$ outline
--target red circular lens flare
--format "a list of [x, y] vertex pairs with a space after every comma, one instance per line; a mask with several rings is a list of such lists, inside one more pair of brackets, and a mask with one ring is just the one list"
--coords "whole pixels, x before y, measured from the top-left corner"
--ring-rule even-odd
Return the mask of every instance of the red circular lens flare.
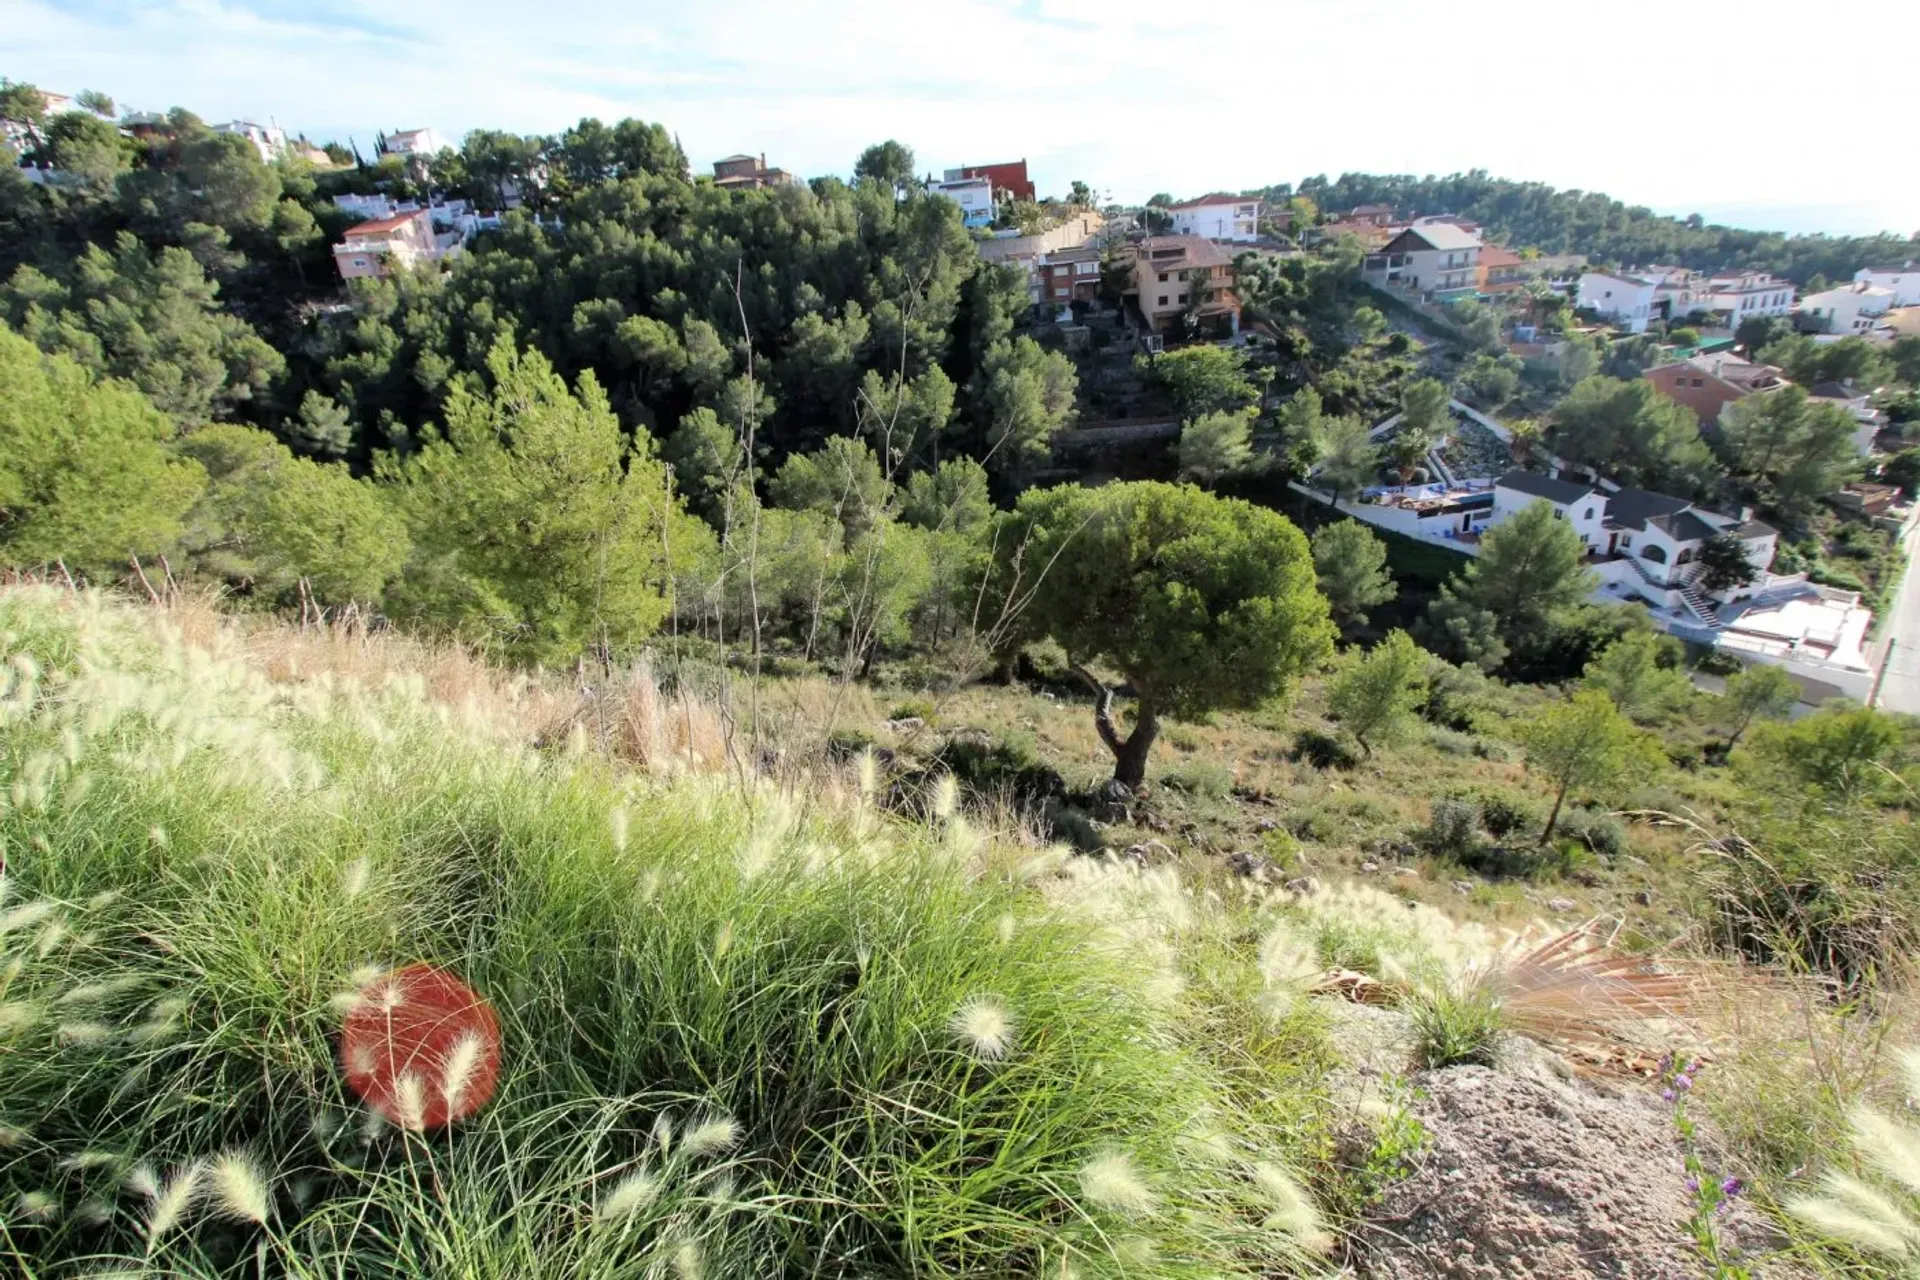
[[347, 1017], [339, 1048], [346, 1081], [353, 1092], [393, 1124], [412, 1130], [435, 1129], [473, 1114], [490, 1099], [497, 1085], [500, 1062], [500, 1035], [497, 1017], [488, 1003], [459, 979], [429, 964], [417, 964], [370, 981], [360, 992], [360, 1000]]

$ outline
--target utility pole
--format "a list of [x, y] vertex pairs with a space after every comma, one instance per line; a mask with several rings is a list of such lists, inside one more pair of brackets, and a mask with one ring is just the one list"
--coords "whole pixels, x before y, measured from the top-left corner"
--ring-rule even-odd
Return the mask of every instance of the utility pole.
[[1881, 689], [1892, 661], [1897, 643], [1897, 638], [1890, 638], [1879, 671], [1876, 676], [1867, 705], [1871, 709], [1878, 705]]

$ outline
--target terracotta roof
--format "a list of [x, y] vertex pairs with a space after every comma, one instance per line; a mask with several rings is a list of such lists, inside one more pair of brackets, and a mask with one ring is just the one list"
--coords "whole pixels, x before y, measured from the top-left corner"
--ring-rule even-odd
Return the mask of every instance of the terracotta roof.
[[355, 237], [379, 234], [396, 230], [412, 222], [423, 214], [423, 211], [416, 210], [411, 212], [396, 214], [388, 217], [366, 221], [349, 229], [344, 233], [348, 237]]
[[1480, 265], [1491, 268], [1523, 265], [1525, 260], [1520, 256], [1498, 246], [1483, 246], [1479, 260]]
[[1217, 192], [1202, 197], [1176, 203], [1168, 207], [1174, 210], [1186, 209], [1227, 204], [1258, 203], [1259, 196], [1237, 196], [1229, 193]]
[[[1215, 243], [1199, 236], [1180, 235], [1145, 238], [1139, 245], [1139, 260], [1151, 264], [1157, 269], [1164, 267], [1176, 268], [1225, 266], [1232, 265], [1233, 257]], [[1158, 255], [1174, 249], [1182, 250], [1179, 257]]]

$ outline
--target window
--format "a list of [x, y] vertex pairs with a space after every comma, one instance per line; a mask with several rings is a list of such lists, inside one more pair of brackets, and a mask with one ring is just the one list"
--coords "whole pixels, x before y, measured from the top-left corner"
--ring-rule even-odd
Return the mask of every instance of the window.
[[1665, 550], [1657, 545], [1649, 545], [1640, 552], [1641, 558], [1657, 563], [1665, 564], [1667, 557]]
[[1555, 518], [1564, 520], [1566, 517], [1566, 513], [1564, 508], [1556, 507], [1554, 512]]
[[1071, 288], [1067, 286], [1056, 287], [1054, 292], [1056, 297], [1069, 297], [1071, 294]]
[[1186, 304], [1188, 300], [1188, 295], [1186, 292], [1182, 292], [1177, 295], [1177, 302], [1180, 304]]
[[1164, 283], [1168, 282], [1168, 275], [1165, 271], [1158, 274], [1158, 283]]
[[1593, 507], [1589, 507], [1584, 511], [1582, 518], [1585, 520], [1592, 520], [1595, 514], [1595, 510]]
[[1159, 295], [1157, 305], [1163, 307], [1168, 305], [1168, 295]]
[[1621, 549], [1631, 549], [1632, 545], [1632, 538], [1628, 535], [1623, 535], [1618, 542]]
[[1100, 265], [1096, 262], [1087, 261], [1074, 264], [1074, 274], [1080, 276], [1091, 276], [1097, 274]]

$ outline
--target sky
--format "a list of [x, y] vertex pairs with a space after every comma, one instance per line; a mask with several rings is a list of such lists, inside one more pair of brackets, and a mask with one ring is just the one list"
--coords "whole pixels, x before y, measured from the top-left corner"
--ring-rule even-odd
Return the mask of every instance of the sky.
[[805, 176], [848, 172], [862, 147], [891, 136], [914, 148], [921, 171], [1026, 158], [1041, 193], [1063, 194], [1079, 178], [1107, 198], [1134, 203], [1162, 190], [1179, 198], [1350, 171], [1440, 174], [1471, 169], [1604, 193], [1657, 210], [1773, 229], [1846, 233], [1920, 231], [1920, 177], [1901, 80], [1920, 35], [1920, 5], [1907, 0], [1742, 0], [1736, 6], [1653, 0], [1574, 5], [1515, 0], [939, 0], [405, 0], [0, 0], [0, 75], [64, 93], [101, 89], [126, 111], [186, 107], [208, 120], [265, 119], [319, 141], [353, 139], [368, 153], [376, 131], [429, 126], [452, 140], [475, 126], [553, 134], [585, 116], [657, 120], [677, 133], [696, 168], [743, 150]]

